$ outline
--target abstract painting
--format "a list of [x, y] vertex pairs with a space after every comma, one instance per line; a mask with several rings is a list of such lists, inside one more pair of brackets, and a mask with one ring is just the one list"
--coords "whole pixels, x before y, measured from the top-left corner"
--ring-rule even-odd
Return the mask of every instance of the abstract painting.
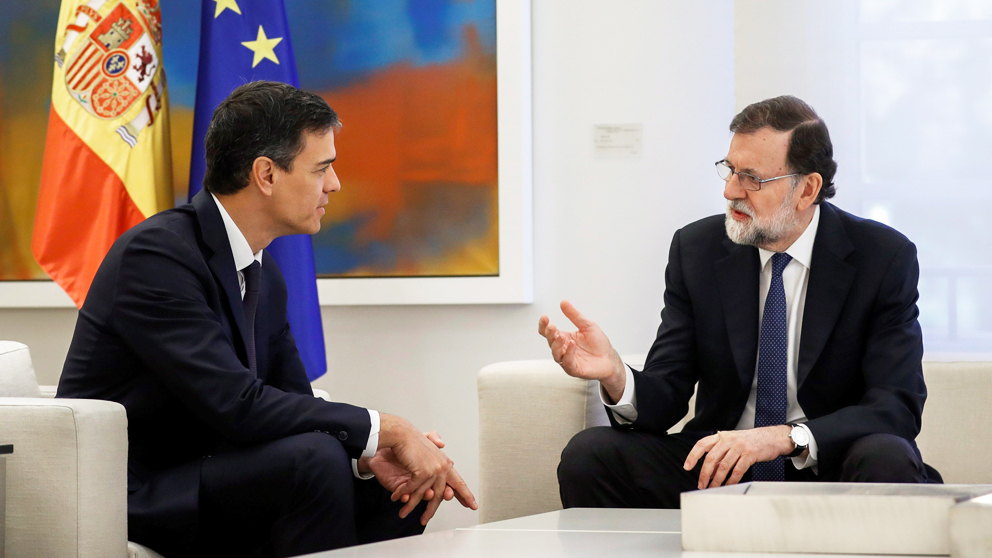
[[287, 3], [302, 86], [323, 96], [339, 114], [344, 125], [337, 139], [338, 161], [334, 164], [343, 188], [333, 196], [313, 242], [318, 277], [380, 277], [491, 276], [499, 273], [497, 150], [496, 0], [423, 0], [356, 2], [316, 0]]

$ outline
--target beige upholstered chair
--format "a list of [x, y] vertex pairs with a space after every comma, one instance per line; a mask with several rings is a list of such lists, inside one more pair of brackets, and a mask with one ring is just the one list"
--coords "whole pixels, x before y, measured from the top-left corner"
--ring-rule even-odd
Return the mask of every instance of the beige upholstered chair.
[[[556, 471], [562, 449], [574, 434], [591, 426], [606, 424], [605, 410], [600, 402], [595, 383], [568, 377], [555, 362], [548, 359], [497, 363], [483, 368], [478, 375], [480, 426], [480, 519], [483, 523], [560, 509]], [[929, 393], [923, 417], [923, 429], [917, 441], [925, 461], [940, 471], [946, 483], [992, 483], [992, 406], [988, 403], [992, 390], [992, 362], [924, 362], [924, 371]], [[625, 357], [624, 361], [636, 367], [643, 363], [644, 355]], [[679, 431], [692, 415], [695, 402], [690, 402], [690, 413], [671, 431]]]
[[10, 341], [0, 341], [0, 393], [8, 397], [0, 397], [0, 442], [14, 444], [14, 453], [7, 456], [5, 556], [9, 558], [32, 557], [125, 558], [161, 558], [156, 552], [127, 541], [126, 501], [127, 467], [127, 417], [123, 406], [109, 401], [56, 399], [54, 386], [38, 386], [27, 346]]
[[[127, 418], [124, 406], [108, 401], [76, 399], [54, 399], [55, 386], [38, 386], [27, 346], [18, 343], [0, 340], [0, 402], [0, 444], [14, 444], [14, 453], [7, 456], [5, 557], [10, 558], [44, 557], [49, 558], [163, 558], [156, 552], [127, 540]], [[315, 389], [315, 395], [327, 399], [327, 392]]]

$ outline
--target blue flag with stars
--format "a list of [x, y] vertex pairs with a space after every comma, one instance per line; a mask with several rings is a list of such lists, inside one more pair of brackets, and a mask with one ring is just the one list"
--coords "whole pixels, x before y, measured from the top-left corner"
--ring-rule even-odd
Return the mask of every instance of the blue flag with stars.
[[[189, 200], [201, 190], [205, 168], [204, 140], [214, 109], [237, 87], [251, 81], [266, 80], [282, 82], [298, 87], [299, 83], [283, 0], [202, 0], [200, 45], [189, 190]], [[264, 251], [275, 260], [285, 278], [288, 293], [287, 308], [288, 320], [310, 381], [326, 373], [326, 359], [311, 240], [310, 235], [293, 235], [276, 239]]]

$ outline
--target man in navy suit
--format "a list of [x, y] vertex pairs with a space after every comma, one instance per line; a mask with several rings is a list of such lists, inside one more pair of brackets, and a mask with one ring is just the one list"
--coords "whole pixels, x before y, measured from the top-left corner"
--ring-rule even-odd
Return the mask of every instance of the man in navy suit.
[[457, 497], [463, 505], [476, 509], [474, 497], [440, 448], [444, 445], [434, 432], [425, 436], [400, 417], [314, 397], [286, 318], [286, 287], [276, 263], [264, 255], [264, 248], [279, 235], [317, 233], [329, 194], [341, 188], [332, 166], [336, 156], [334, 136], [340, 125], [337, 115], [321, 98], [281, 83], [253, 82], [238, 88], [216, 109], [206, 137], [207, 168], [203, 189], [191, 204], [157, 214], [120, 236], [104, 259], [83, 305], [58, 388], [58, 397], [99, 398], [124, 404], [129, 420], [128, 498], [129, 538], [168, 555], [289, 556], [420, 533], [442, 500]]
[[[727, 213], [691, 223], [675, 233], [666, 269], [663, 319], [642, 371], [625, 366], [603, 332], [565, 300], [561, 309], [579, 330], [565, 333], [542, 316], [538, 331], [547, 339], [554, 358], [571, 376], [598, 380], [612, 427], [592, 428], [576, 435], [565, 448], [558, 473], [564, 507], [678, 507], [680, 492], [752, 480], [903, 482], [940, 482], [938, 473], [924, 464], [914, 441], [919, 431], [926, 393], [921, 364], [923, 349], [917, 306], [918, 265], [914, 243], [887, 226], [853, 216], [824, 201], [834, 196], [832, 147], [826, 126], [808, 104], [786, 95], [750, 105], [734, 118], [729, 129], [734, 133], [727, 156], [715, 165], [726, 183]], [[694, 388], [697, 392], [694, 418], [677, 434], [666, 434], [686, 413]]]

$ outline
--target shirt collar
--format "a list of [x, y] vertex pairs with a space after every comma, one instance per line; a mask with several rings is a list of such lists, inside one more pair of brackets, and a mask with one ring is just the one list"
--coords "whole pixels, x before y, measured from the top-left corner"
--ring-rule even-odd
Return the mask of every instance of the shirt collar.
[[[820, 207], [817, 203], [812, 219], [806, 229], [802, 234], [785, 252], [808, 269], [810, 268], [812, 253], [820, 215]], [[762, 270], [774, 254], [774, 252], [759, 248], [759, 254]]]
[[263, 249], [253, 254], [249, 244], [245, 237], [217, 197], [211, 192], [210, 194], [213, 198], [219, 210], [227, 233], [233, 256], [235, 265], [237, 270], [242, 270], [254, 261], [258, 261], [261, 266]]

